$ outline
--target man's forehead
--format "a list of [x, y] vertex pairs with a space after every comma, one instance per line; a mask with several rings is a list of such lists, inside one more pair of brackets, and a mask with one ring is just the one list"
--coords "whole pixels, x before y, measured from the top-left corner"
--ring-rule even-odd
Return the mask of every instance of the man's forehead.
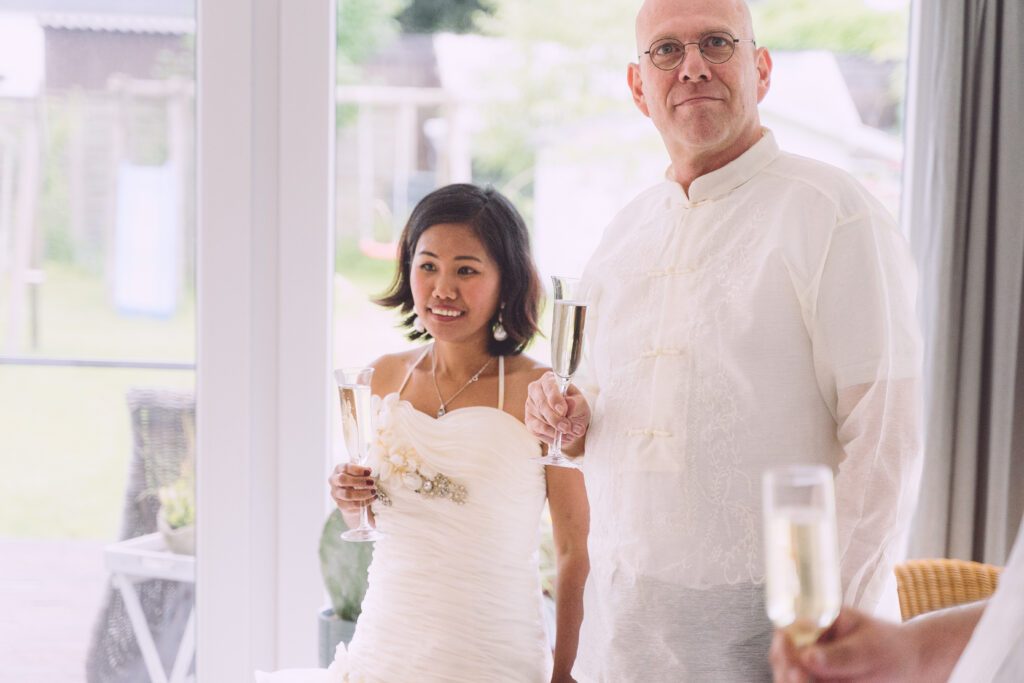
[[643, 45], [656, 34], [681, 31], [694, 32], [717, 29], [729, 29], [740, 34], [744, 37], [753, 37], [749, 10], [744, 0], [645, 0], [637, 14], [636, 23], [636, 38], [639, 45]]

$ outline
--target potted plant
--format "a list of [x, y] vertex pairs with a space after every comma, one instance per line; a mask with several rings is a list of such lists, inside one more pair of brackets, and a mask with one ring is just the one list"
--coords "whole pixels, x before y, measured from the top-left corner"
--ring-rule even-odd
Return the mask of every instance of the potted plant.
[[[184, 443], [184, 453], [177, 470], [177, 478], [163, 485], [170, 477], [162, 477], [151, 482], [149, 492], [155, 490], [159, 505], [156, 518], [157, 529], [161, 535], [168, 549], [175, 553], [191, 555], [195, 555], [195, 471], [194, 466], [195, 440], [194, 417], [191, 413], [185, 412], [180, 416]], [[164, 472], [159, 468], [153, 467], [153, 473], [146, 476], [156, 478]]]
[[321, 666], [328, 667], [333, 660], [336, 647], [341, 642], [348, 643], [353, 635], [356, 622], [361, 612], [361, 605], [368, 586], [368, 568], [372, 559], [373, 543], [346, 542], [339, 537], [348, 528], [339, 510], [333, 510], [324, 524], [319, 547], [320, 564], [325, 587], [330, 598], [331, 605], [319, 613], [319, 656]]
[[195, 523], [194, 482], [191, 476], [185, 475], [168, 485], [161, 487], [157, 490], [160, 506], [157, 516], [157, 527], [167, 546], [172, 552], [191, 555], [195, 554]]

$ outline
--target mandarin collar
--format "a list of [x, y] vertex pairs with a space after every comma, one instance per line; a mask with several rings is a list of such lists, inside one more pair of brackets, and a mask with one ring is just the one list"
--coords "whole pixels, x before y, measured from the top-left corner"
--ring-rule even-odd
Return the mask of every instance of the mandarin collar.
[[780, 151], [773, 134], [768, 128], [762, 128], [762, 137], [741, 155], [724, 166], [697, 178], [691, 184], [688, 198], [680, 184], [671, 178], [671, 165], [666, 172], [666, 180], [677, 188], [678, 198], [685, 207], [692, 207], [703, 202], [720, 198], [728, 194], [745, 183], [770, 163], [779, 155]]

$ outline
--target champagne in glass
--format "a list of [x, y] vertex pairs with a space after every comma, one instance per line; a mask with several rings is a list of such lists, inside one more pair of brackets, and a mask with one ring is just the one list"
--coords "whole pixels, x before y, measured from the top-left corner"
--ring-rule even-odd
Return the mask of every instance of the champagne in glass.
[[555, 375], [566, 382], [573, 377], [578, 368], [582, 355], [583, 333], [587, 308], [585, 303], [578, 301], [556, 300], [554, 304], [552, 334], [552, 368]]
[[841, 592], [836, 529], [832, 471], [825, 466], [795, 466], [766, 471], [763, 482], [764, 506], [767, 615], [776, 626], [785, 630], [795, 645], [801, 647], [815, 642], [837, 617], [841, 604]]
[[[578, 279], [556, 276], [552, 278], [554, 286], [554, 298], [551, 346], [552, 368], [557, 380], [560, 392], [564, 396], [571, 380], [578, 368], [582, 357], [583, 339], [587, 305], [580, 295], [580, 284]], [[561, 453], [562, 432], [558, 431], [547, 455], [536, 460], [545, 465], [574, 468], [577, 466]]]
[[[362, 466], [366, 464], [373, 438], [372, 421], [372, 397], [370, 385], [374, 368], [345, 368], [334, 372], [338, 384], [341, 408], [343, 433], [349, 462]], [[360, 508], [360, 525], [341, 534], [341, 538], [347, 541], [372, 541], [382, 537], [380, 533], [369, 524], [368, 503]]]
[[363, 463], [372, 443], [371, 410], [371, 391], [369, 386], [344, 384], [339, 387], [343, 425], [346, 449], [350, 457], [350, 462]]

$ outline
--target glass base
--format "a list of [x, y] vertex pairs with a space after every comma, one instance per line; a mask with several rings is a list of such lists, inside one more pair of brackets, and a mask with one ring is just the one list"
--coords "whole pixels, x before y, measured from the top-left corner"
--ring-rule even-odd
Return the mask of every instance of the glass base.
[[579, 466], [574, 463], [573, 461], [561, 454], [549, 454], [547, 455], [530, 459], [539, 464], [546, 466], [563, 467], [573, 469], [579, 469]]
[[340, 536], [343, 540], [351, 542], [371, 542], [384, 537], [382, 533], [373, 528], [358, 528], [343, 532]]

